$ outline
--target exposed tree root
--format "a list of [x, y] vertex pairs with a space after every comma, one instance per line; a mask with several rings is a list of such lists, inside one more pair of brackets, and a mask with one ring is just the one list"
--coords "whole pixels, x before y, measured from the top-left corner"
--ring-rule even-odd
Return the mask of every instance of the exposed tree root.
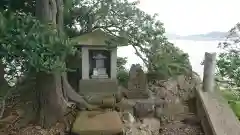
[[83, 96], [80, 95], [72, 88], [67, 79], [67, 77], [66, 73], [62, 73], [62, 81], [63, 85], [62, 83], [64, 94], [65, 92], [67, 97], [68, 98], [75, 103], [80, 105], [80, 106], [89, 110], [95, 109], [99, 107], [90, 104], [85, 100]]

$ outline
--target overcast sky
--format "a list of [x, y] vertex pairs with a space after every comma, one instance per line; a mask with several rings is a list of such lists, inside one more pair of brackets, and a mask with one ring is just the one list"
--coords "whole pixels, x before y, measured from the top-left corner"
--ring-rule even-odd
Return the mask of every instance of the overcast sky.
[[155, 13], [159, 13], [159, 19], [163, 22], [167, 32], [183, 35], [196, 34], [205, 33], [213, 31], [227, 31], [235, 24], [240, 21], [240, 0], [141, 0], [140, 8], [145, 11], [151, 14]]

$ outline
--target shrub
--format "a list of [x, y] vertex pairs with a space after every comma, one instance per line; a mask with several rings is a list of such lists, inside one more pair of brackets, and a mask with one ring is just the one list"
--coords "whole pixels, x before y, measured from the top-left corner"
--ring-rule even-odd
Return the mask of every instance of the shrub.
[[119, 85], [123, 86], [123, 87], [127, 88], [128, 81], [129, 79], [129, 75], [128, 71], [123, 69], [124, 70], [118, 70], [117, 77]]

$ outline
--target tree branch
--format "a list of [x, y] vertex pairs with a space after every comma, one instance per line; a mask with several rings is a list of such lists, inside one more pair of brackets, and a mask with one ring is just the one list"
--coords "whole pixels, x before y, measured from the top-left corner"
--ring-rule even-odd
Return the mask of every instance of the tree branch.
[[57, 14], [56, 13], [57, 25], [58, 30], [61, 34], [65, 33], [63, 31], [64, 24], [63, 19], [63, 12], [64, 8], [63, 1], [61, 0], [56, 0]]
[[51, 16], [51, 20], [54, 25], [58, 24], [56, 22], [57, 18], [56, 20], [57, 8], [56, 2], [57, 1], [53, 0], [48, 1], [50, 2], [50, 9], [51, 13], [50, 11]]
[[139, 51], [137, 50], [136, 46], [132, 45], [132, 46], [135, 50], [136, 51], [136, 55], [140, 57], [146, 66], [148, 66], [148, 63], [146, 59], [144, 58], [143, 57]]

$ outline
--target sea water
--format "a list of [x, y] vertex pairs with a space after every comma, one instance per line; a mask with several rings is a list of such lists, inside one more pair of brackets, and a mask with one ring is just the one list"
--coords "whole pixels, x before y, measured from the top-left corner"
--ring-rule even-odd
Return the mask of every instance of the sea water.
[[[204, 56], [205, 52], [215, 52], [218, 54], [221, 50], [222, 49], [218, 48], [218, 43], [219, 45], [220, 41], [203, 41], [185, 40], [170, 40], [171, 43], [178, 47], [186, 53], [190, 54], [189, 55], [189, 58], [194, 71], [198, 73], [202, 78], [203, 74], [203, 65], [201, 65], [201, 63], [204, 59]], [[128, 63], [127, 61], [126, 68], [129, 69], [130, 69], [131, 65], [139, 63], [140, 64], [143, 66], [144, 65], [142, 60], [135, 54], [135, 51], [133, 47], [131, 46], [125, 46], [123, 47], [119, 47], [118, 50], [118, 56], [121, 57], [127, 57]]]

